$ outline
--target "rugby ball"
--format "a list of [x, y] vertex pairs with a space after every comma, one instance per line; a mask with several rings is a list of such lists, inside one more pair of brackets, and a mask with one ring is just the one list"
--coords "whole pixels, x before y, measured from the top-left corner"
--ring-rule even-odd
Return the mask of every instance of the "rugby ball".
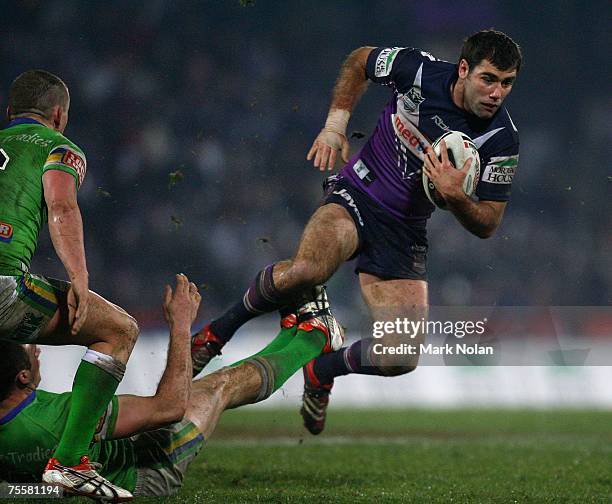
[[[432, 146], [436, 155], [441, 159], [440, 151], [441, 141], [444, 140], [446, 144], [449, 160], [456, 169], [461, 169], [468, 158], [472, 157], [473, 160], [463, 183], [463, 190], [468, 197], [471, 197], [474, 193], [479, 180], [480, 172], [480, 157], [476, 146], [468, 135], [459, 131], [449, 131], [437, 139]], [[423, 170], [422, 175], [423, 185], [426, 196], [433, 204], [442, 209], [446, 209], [446, 203], [437, 191], [433, 183], [427, 176]]]

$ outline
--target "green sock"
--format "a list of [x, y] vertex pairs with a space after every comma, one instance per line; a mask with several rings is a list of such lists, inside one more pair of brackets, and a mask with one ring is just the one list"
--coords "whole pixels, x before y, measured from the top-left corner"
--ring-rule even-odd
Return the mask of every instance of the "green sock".
[[70, 409], [68, 417], [60, 442], [53, 455], [62, 465], [71, 466], [77, 465], [80, 461], [81, 456], [88, 454], [90, 445], [100, 418], [104, 413], [110, 402], [119, 384], [119, 380], [103, 369], [89, 362], [82, 360], [76, 373], [72, 389]]
[[297, 326], [293, 326], [289, 328], [282, 328], [275, 338], [265, 347], [260, 351], [255, 354], [230, 365], [230, 367], [236, 367], [245, 361], [253, 358], [257, 356], [260, 356], [280, 350], [286, 346], [294, 337], [297, 331]]
[[263, 355], [259, 355], [259, 359], [265, 359], [270, 365], [274, 373], [273, 392], [277, 390], [298, 370], [311, 360], [320, 355], [327, 341], [325, 334], [321, 331], [314, 329], [309, 332], [298, 330], [294, 338], [283, 348], [274, 352]]

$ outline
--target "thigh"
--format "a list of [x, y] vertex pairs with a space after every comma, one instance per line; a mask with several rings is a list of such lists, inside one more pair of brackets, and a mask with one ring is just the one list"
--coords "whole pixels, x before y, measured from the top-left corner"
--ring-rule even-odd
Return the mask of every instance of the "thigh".
[[394, 347], [398, 348], [402, 345], [415, 345], [416, 354], [396, 353], [387, 353], [379, 347], [380, 352], [376, 355], [372, 355], [372, 360], [382, 366], [415, 366], [418, 359], [418, 352], [420, 344], [424, 342], [424, 333], [421, 329], [428, 317], [428, 286], [426, 281], [422, 280], [399, 279], [385, 280], [373, 275], [361, 272], [359, 276], [363, 297], [370, 312], [373, 323], [377, 323], [381, 326], [386, 322], [392, 322], [390, 330], [385, 330], [383, 336], [376, 341], [386, 348]]
[[291, 290], [305, 279], [311, 279], [318, 283], [325, 282], [338, 268], [341, 264], [352, 256], [358, 247], [359, 240], [357, 230], [351, 217], [345, 208], [338, 204], [328, 203], [318, 208], [307, 224], [301, 238], [296, 254], [292, 260], [278, 263], [275, 267], [274, 274], [274, 280], [277, 288], [281, 290]]
[[319, 262], [343, 262], [354, 254], [359, 242], [357, 230], [353, 220], [346, 209], [338, 204], [330, 203], [319, 207], [310, 219], [302, 235], [295, 259], [309, 259]]
[[41, 344], [52, 345], [63, 345], [70, 344], [88, 346], [99, 341], [107, 341], [117, 338], [121, 339], [122, 335], [134, 320], [126, 311], [94, 292], [90, 290], [88, 315], [80, 331], [75, 335], [71, 335], [68, 319], [67, 297], [65, 291], [58, 296], [58, 308], [51, 320], [41, 331], [36, 342]]
[[382, 314], [406, 311], [411, 311], [416, 315], [423, 316], [427, 316], [428, 298], [428, 283], [424, 280], [402, 279], [383, 279], [375, 275], [367, 273], [360, 273], [359, 276], [363, 297], [368, 307], [373, 318], [375, 318]]
[[136, 458], [137, 479], [134, 496], [170, 496], [181, 489], [185, 474], [189, 465], [203, 447], [204, 437], [196, 426], [188, 420], [183, 420], [160, 429], [143, 433], [131, 438]]

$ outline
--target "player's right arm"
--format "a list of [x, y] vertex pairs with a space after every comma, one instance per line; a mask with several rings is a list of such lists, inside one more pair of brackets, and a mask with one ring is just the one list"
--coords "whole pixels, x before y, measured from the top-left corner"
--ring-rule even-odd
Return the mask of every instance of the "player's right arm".
[[62, 170], [46, 170], [42, 176], [44, 196], [48, 211], [48, 222], [50, 234], [55, 250], [65, 268], [72, 286], [68, 293], [69, 322], [72, 334], [76, 334], [80, 329], [87, 316], [89, 291], [88, 284], [88, 274], [85, 255], [82, 219], [77, 202], [77, 191], [73, 175]]
[[173, 292], [170, 287], [166, 286], [164, 302], [164, 313], [170, 329], [170, 340], [167, 359], [167, 364], [154, 396], [148, 397], [129, 395], [121, 395], [118, 399], [119, 408], [116, 423], [112, 434], [113, 438], [127, 437], [145, 431], [159, 428], [182, 419], [185, 413], [191, 392], [192, 370], [190, 350], [191, 334], [191, 326], [196, 317], [201, 298], [196, 286], [188, 280], [184, 274], [176, 275], [176, 288]]
[[340, 73], [333, 91], [332, 100], [325, 125], [315, 140], [307, 156], [308, 162], [314, 158], [313, 164], [322, 171], [326, 169], [333, 170], [337, 155], [337, 151], [341, 151], [341, 155], [344, 162], [348, 162], [349, 144], [346, 135], [346, 130], [350, 116], [354, 107], [367, 88], [368, 80], [366, 68], [368, 58], [374, 47], [362, 47], [353, 51], [346, 59], [341, 68]]

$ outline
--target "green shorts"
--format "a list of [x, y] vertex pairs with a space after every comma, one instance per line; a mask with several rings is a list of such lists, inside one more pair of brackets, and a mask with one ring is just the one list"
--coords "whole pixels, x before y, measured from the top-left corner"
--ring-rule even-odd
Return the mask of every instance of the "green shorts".
[[22, 344], [34, 342], [41, 331], [53, 317], [58, 307], [58, 299], [62, 297], [71, 285], [67, 282], [27, 273], [18, 276], [0, 276], [0, 340], [6, 340]]
[[133, 492], [134, 496], [169, 496], [180, 490], [187, 467], [200, 451], [204, 443], [203, 435], [193, 423], [187, 420], [183, 420], [167, 427], [142, 433], [131, 438], [136, 456], [137, 472], [136, 486]]

